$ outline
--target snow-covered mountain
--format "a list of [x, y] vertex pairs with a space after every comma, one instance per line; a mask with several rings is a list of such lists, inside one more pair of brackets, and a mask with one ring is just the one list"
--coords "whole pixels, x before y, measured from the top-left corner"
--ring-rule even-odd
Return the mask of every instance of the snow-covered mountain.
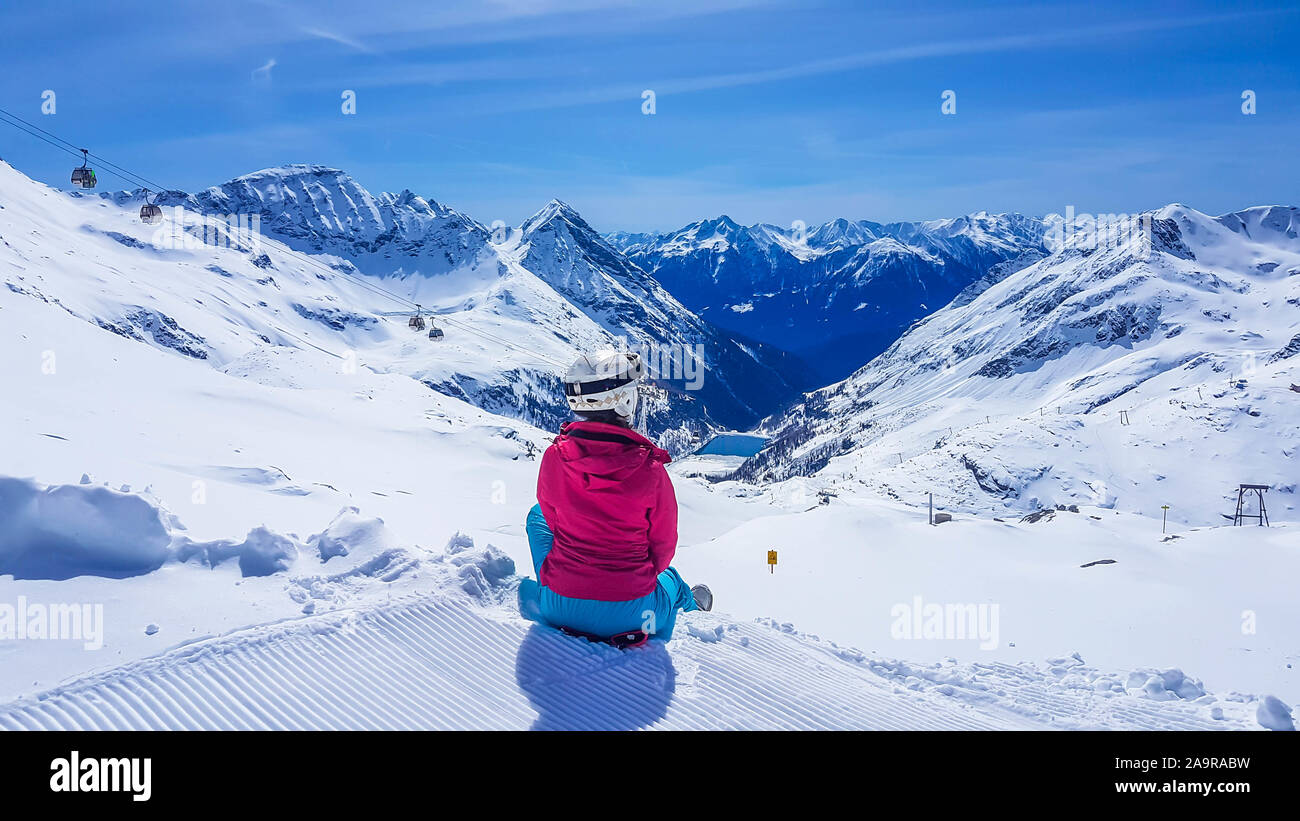
[[372, 275], [397, 275], [415, 271], [427, 277], [447, 274], [490, 253], [488, 229], [467, 215], [408, 191], [373, 195], [343, 171], [316, 165], [291, 165], [248, 174], [191, 196], [169, 193], [158, 198], [161, 205], [180, 205], [205, 214], [259, 214], [261, 230], [300, 252], [336, 255]]
[[694, 223], [668, 234], [611, 234], [610, 240], [690, 308], [713, 323], [799, 354], [827, 381], [839, 380], [885, 348], [915, 321], [942, 306], [995, 269], [1004, 276], [1017, 260], [1026, 265], [1044, 251], [1045, 222], [1015, 214], [980, 213], [954, 219], [886, 224], [839, 219], [799, 232], [765, 224], [743, 227], [726, 216]]
[[[1295, 515], [1269, 529], [1206, 528], [1163, 543], [1158, 519], [1088, 504], [1053, 521], [1005, 522], [970, 516], [927, 528], [924, 512], [829, 472], [763, 487], [690, 478], [683, 459], [671, 465], [680, 513], [676, 568], [718, 592], [715, 612], [682, 614], [671, 640], [624, 652], [564, 635], [519, 605], [532, 560], [522, 524], [537, 485], [537, 456], [551, 434], [522, 420], [518, 402], [497, 415], [421, 383], [452, 373], [494, 379], [520, 364], [496, 339], [465, 332], [433, 344], [388, 312], [372, 281], [437, 290], [482, 332], [530, 343], [536, 369], [610, 332], [519, 260], [569, 260], [547, 276], [618, 318], [619, 290], [654, 289], [632, 270], [586, 267], [601, 251], [559, 207], [473, 266], [432, 277], [346, 278], [340, 257], [292, 253], [279, 239], [231, 235], [175, 245], [166, 241], [175, 225], [142, 226], [133, 207], [50, 190], [0, 164], [0, 385], [0, 607], [27, 614], [82, 612], [81, 635], [14, 636], [15, 619], [0, 618], [0, 728], [896, 728], [1292, 728], [1295, 679]], [[1245, 213], [1235, 231], [1207, 224], [1199, 239], [1221, 239], [1224, 254], [1254, 248], [1272, 311], [1295, 259], [1258, 240], [1279, 218]], [[919, 600], [995, 617], [968, 634], [898, 636], [896, 609]], [[1239, 412], [1234, 443], [1268, 467], [1273, 408], [1260, 402], [1261, 417]], [[1260, 635], [1244, 637], [1236, 618], [1244, 605], [1260, 613]], [[1213, 250], [1186, 243], [1214, 272]], [[769, 549], [781, 551], [775, 574], [763, 561]], [[970, 302], [996, 298], [998, 283]]]
[[[552, 429], [568, 416], [557, 376], [578, 350], [614, 344], [651, 353], [655, 387], [648, 390], [643, 425], [676, 452], [713, 427], [746, 427], [812, 385], [798, 361], [781, 351], [727, 333], [701, 320], [605, 241], [570, 208], [554, 201], [503, 238], [461, 212], [409, 192], [373, 195], [342, 171], [319, 166], [295, 165], [256, 172], [198, 193], [162, 192], [156, 202], [195, 214], [257, 216], [259, 232], [291, 249], [285, 264], [300, 265], [299, 254], [310, 255], [325, 281], [345, 283], [353, 276], [365, 281], [347, 285], [346, 309], [364, 314], [359, 323], [386, 317], [384, 339], [401, 339], [403, 299], [432, 311], [448, 335], [442, 345], [409, 342], [381, 357], [376, 350], [365, 350], [370, 363], [418, 377], [431, 387], [496, 412], [508, 413]], [[137, 191], [105, 195], [117, 205], [137, 205], [144, 195]], [[455, 356], [467, 345], [484, 355]]]
[[928, 317], [848, 379], [808, 395], [803, 403], [768, 423], [775, 437], [768, 449], [741, 469], [746, 477], [766, 480], [813, 474], [831, 485], [865, 485], [888, 496], [924, 500], [930, 491], [945, 510], [1030, 512], [1042, 507], [1084, 504], [1157, 515], [1166, 503], [1170, 520], [1207, 526], [1234, 509], [1238, 483], [1268, 484], [1267, 504], [1276, 517], [1294, 516], [1300, 447], [1300, 211], [1294, 207], [1258, 207], [1213, 218], [1178, 204], [1146, 215], [1152, 229], [1098, 243], [1095, 235], [1081, 231], [1055, 253], [994, 283], [982, 282], [970, 294]]
[[[631, 347], [659, 354], [657, 368], [673, 398], [670, 406], [699, 402], [711, 417], [740, 428], [755, 423], [763, 416], [757, 410], [793, 397], [792, 388], [810, 384], [801, 362], [780, 350], [720, 330], [689, 311], [658, 282], [615, 249], [566, 204], [554, 200], [524, 223], [517, 236], [504, 243], [499, 252], [538, 276], [610, 334], [627, 340]], [[700, 374], [698, 387], [688, 390], [691, 380], [682, 376], [668, 379], [669, 373], [684, 364], [687, 349], [701, 355], [709, 371]], [[681, 417], [681, 411], [673, 411], [672, 420]]]

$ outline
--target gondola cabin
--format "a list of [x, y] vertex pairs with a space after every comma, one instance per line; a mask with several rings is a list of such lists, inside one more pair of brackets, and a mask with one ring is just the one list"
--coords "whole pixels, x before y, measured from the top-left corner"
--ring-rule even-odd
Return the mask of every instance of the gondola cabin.
[[89, 189], [94, 188], [97, 182], [95, 171], [88, 166], [88, 149], [80, 149], [83, 156], [83, 165], [73, 170], [71, 177], [72, 184], [84, 189]]
[[84, 189], [90, 189], [95, 187], [97, 182], [94, 170], [88, 167], [83, 166], [73, 170], [71, 180], [72, 184]]

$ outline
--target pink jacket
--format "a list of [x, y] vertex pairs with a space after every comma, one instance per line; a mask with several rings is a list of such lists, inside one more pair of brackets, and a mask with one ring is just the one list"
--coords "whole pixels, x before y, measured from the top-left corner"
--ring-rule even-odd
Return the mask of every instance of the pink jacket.
[[676, 550], [678, 513], [674, 490], [664, 465], [671, 461], [669, 454], [636, 432], [614, 425], [585, 421], [567, 423], [542, 457], [537, 490], [538, 503], [554, 535], [554, 543], [542, 566], [540, 582], [562, 596], [603, 601], [629, 601], [653, 592], [659, 573], [668, 568]]

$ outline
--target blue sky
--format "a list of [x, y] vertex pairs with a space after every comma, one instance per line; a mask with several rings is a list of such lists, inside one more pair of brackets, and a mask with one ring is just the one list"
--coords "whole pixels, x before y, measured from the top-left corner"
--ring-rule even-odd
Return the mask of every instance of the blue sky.
[[[554, 196], [573, 204], [599, 230], [667, 229], [723, 212], [742, 222], [816, 223], [840, 216], [885, 221], [949, 216], [976, 211], [1125, 213], [1177, 201], [1213, 213], [1266, 203], [1300, 204], [1300, 8], [1294, 3], [915, 3], [757, 2], [738, 0], [419, 2], [252, 2], [126, 4], [75, 2], [6, 4], [0, 12], [0, 107], [169, 187], [196, 190], [266, 166], [309, 161], [344, 168], [372, 191], [410, 189], [490, 221], [519, 222]], [[0, 129], [0, 156], [31, 176], [66, 187], [71, 158], [8, 127]], [[1257, 114], [1240, 112], [1245, 88], [1257, 93]], [[341, 113], [343, 90], [356, 91], [356, 115]], [[45, 89], [56, 92], [56, 114], [40, 113]], [[656, 113], [642, 114], [642, 91], [656, 91]], [[956, 114], [941, 113], [941, 94], [956, 92]], [[101, 186], [128, 187], [105, 175]]]

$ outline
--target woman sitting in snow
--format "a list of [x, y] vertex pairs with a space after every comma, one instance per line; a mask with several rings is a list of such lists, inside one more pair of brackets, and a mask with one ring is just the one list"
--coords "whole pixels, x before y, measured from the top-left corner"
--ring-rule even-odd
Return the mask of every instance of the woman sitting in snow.
[[666, 467], [670, 455], [630, 428], [637, 401], [637, 384], [645, 374], [639, 355], [611, 350], [579, 358], [566, 373], [565, 390], [569, 405], [579, 419], [566, 424], [542, 458], [535, 505], [527, 517], [527, 533], [540, 589], [540, 612], [545, 621], [579, 635], [621, 646], [637, 645], [650, 637], [670, 638], [678, 610], [711, 610], [712, 594], [704, 584], [690, 589], [671, 564], [677, 541], [677, 502]]

